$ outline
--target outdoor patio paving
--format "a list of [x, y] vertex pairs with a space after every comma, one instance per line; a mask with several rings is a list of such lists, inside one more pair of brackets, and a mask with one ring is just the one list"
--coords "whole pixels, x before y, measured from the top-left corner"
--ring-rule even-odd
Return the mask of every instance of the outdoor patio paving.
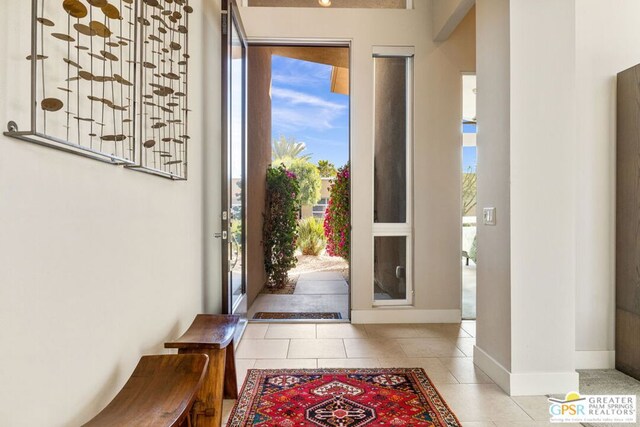
[[283, 294], [260, 294], [253, 303], [248, 313], [248, 318], [252, 319], [254, 314], [258, 312], [340, 312], [343, 320], [349, 320], [349, 287], [342, 274], [336, 271], [327, 272], [306, 272], [300, 273], [294, 293], [289, 295]]
[[466, 320], [472, 320], [476, 319], [476, 264], [471, 260], [469, 266], [466, 266], [463, 259], [462, 270], [463, 277], [462, 300], [462, 318]]

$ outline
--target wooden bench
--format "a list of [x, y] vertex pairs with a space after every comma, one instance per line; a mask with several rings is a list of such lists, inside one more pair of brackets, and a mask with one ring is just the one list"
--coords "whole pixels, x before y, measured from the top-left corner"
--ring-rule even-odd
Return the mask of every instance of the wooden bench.
[[199, 314], [185, 333], [175, 341], [165, 343], [165, 348], [177, 348], [180, 354], [206, 354], [209, 358], [209, 367], [203, 384], [198, 394], [193, 408], [194, 420], [194, 425], [199, 427], [210, 426], [221, 427], [222, 415], [222, 399], [237, 399], [238, 393], [233, 340], [239, 320], [239, 316], [231, 315], [215, 315]]
[[200, 354], [195, 355], [168, 355], [146, 356], [142, 357], [128, 381], [112, 401], [95, 417], [84, 425], [90, 427], [137, 426], [169, 427], [178, 426], [188, 420], [189, 412], [195, 400], [197, 392], [203, 384], [208, 364], [208, 357]]

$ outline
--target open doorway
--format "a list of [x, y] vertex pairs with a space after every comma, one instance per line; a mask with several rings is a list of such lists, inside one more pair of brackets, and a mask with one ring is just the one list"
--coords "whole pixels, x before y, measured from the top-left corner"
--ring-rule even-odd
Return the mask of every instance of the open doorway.
[[476, 280], [477, 240], [476, 234], [477, 226], [477, 155], [476, 136], [477, 130], [476, 107], [476, 74], [464, 74], [462, 78], [463, 95], [462, 136], [462, 319], [467, 320], [476, 320]]
[[[248, 51], [247, 231], [247, 291], [249, 320], [309, 320], [348, 321], [350, 300], [349, 233], [340, 232], [340, 227], [349, 227], [350, 211], [350, 148], [349, 46], [340, 46], [249, 44]], [[286, 283], [274, 284], [265, 263], [265, 226], [271, 219], [265, 213], [265, 201], [271, 196], [269, 172], [282, 166], [294, 177], [298, 185], [296, 215], [296, 240], [292, 266], [288, 271]], [[346, 225], [339, 218], [346, 219]]]

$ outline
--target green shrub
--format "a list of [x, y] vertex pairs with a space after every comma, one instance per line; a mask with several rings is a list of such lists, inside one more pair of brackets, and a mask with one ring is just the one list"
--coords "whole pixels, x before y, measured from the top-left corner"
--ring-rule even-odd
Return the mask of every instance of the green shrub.
[[299, 236], [298, 239], [298, 246], [302, 252], [303, 255], [309, 255], [318, 256], [325, 246], [324, 228], [322, 222], [313, 217], [309, 217], [299, 222], [298, 231]]
[[281, 165], [277, 167], [269, 167], [267, 171], [265, 210], [263, 218], [263, 240], [264, 264], [267, 277], [266, 286], [276, 288], [283, 287], [288, 281], [288, 271], [296, 265], [297, 261], [295, 254], [297, 235], [297, 218], [300, 207], [298, 201], [299, 186], [295, 174]]
[[298, 199], [301, 205], [315, 205], [321, 197], [321, 177], [317, 167], [306, 159], [285, 157], [278, 160], [278, 163], [282, 163], [287, 169], [295, 174], [298, 181], [299, 189], [299, 197]]

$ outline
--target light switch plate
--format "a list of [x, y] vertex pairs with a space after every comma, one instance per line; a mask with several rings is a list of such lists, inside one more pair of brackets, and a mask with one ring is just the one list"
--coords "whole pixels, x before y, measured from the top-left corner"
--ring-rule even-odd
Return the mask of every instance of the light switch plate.
[[497, 225], [496, 224], [496, 208], [494, 207], [483, 208], [483, 221], [484, 225], [493, 226]]

